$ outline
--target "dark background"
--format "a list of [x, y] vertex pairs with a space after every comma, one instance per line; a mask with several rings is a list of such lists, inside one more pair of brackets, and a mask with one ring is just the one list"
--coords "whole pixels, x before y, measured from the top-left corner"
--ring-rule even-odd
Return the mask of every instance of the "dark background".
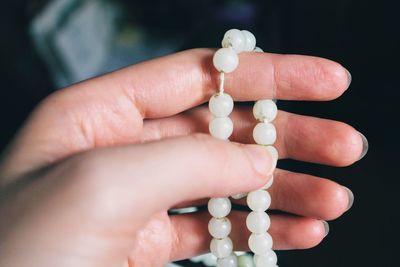
[[[323, 1], [319, 0], [301, 1], [185, 1], [124, 1], [132, 19], [156, 33], [177, 33], [185, 36], [184, 44], [179, 49], [198, 47], [219, 47], [221, 36], [227, 29], [234, 27], [251, 30], [257, 37], [258, 45], [271, 52], [307, 54], [324, 57], [337, 61], [349, 69], [354, 79], [350, 88], [339, 100], [322, 103], [298, 102], [279, 102], [279, 108], [294, 112], [339, 120], [351, 124], [368, 138], [370, 147], [367, 157], [350, 167], [336, 168], [296, 162], [283, 162], [281, 166], [326, 177], [331, 177], [353, 190], [355, 197], [353, 209], [338, 220], [330, 222], [330, 234], [318, 247], [304, 251], [279, 252], [279, 266], [400, 266], [395, 260], [398, 249], [398, 173], [395, 169], [399, 160], [398, 151], [399, 97], [398, 74], [400, 58], [399, 27], [399, 11], [395, 1], [377, 1], [349, 0]], [[0, 152], [6, 146], [30, 112], [38, 102], [56, 89], [43, 62], [33, 48], [27, 29], [32, 18], [47, 1], [7, 1], [2, 3], [0, 9], [0, 75], [1, 79], [0, 100]], [[236, 15], [250, 7], [250, 16]]]

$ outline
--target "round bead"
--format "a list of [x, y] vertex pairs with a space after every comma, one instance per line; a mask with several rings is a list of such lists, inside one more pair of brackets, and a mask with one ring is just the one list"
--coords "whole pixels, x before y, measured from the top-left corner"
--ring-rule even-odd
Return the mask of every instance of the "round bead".
[[229, 256], [232, 252], [233, 248], [233, 244], [230, 238], [228, 237], [221, 239], [215, 239], [217, 238], [212, 239], [211, 243], [210, 244], [210, 250], [212, 254], [219, 258], [224, 258]]
[[267, 191], [263, 190], [257, 190], [249, 193], [247, 197], [247, 203], [250, 209], [254, 211], [264, 211], [268, 209], [271, 203], [271, 199], [270, 195]]
[[264, 254], [255, 255], [254, 258], [254, 263], [255, 263], [257, 267], [271, 267], [276, 266], [277, 262], [277, 257], [276, 253], [272, 250], [267, 250], [269, 251], [262, 253]]
[[256, 119], [262, 121], [266, 121], [270, 122], [272, 121], [276, 118], [278, 110], [276, 104], [272, 100], [268, 99], [263, 99], [265, 100], [260, 100], [255, 103], [253, 107], [253, 114]]
[[260, 234], [267, 232], [270, 226], [271, 222], [270, 223], [270, 218], [267, 213], [263, 212], [256, 212], [254, 211], [250, 213], [249, 214], [246, 219], [246, 223], [247, 227], [250, 231], [250, 232]]
[[227, 198], [211, 198], [208, 202], [208, 210], [211, 215], [216, 218], [222, 218], [226, 216], [230, 213], [231, 209], [231, 203], [229, 199]]
[[222, 118], [214, 118], [210, 121], [209, 126], [209, 130], [211, 135], [219, 139], [226, 140], [229, 138], [233, 131], [233, 124], [232, 120], [228, 117], [224, 117]]
[[243, 254], [245, 255], [238, 256], [238, 267], [254, 267], [253, 257], [248, 254]]
[[219, 218], [221, 219], [215, 218], [211, 218], [208, 225], [208, 229], [210, 234], [215, 238], [221, 239], [227, 237], [231, 231], [231, 223], [229, 219], [227, 218]]
[[241, 31], [237, 29], [231, 29], [226, 32], [222, 41], [222, 47], [227, 48], [232, 47], [233, 49], [236, 53], [240, 53], [244, 50], [245, 46], [245, 42], [246, 40], [245, 36], [242, 31]]
[[273, 175], [270, 179], [261, 189], [265, 190], [269, 189], [272, 185], [274, 180], [274, 176]]
[[208, 266], [212, 267], [210, 266], [215, 266], [217, 261], [217, 259], [213, 254], [209, 253], [208, 253], [204, 255], [203, 254], [203, 258], [202, 261], [204, 265]]
[[254, 50], [254, 52], [264, 52], [260, 47], [256, 47]]
[[230, 256], [223, 258], [218, 259], [217, 262], [217, 267], [237, 267], [237, 257], [233, 252]]
[[244, 192], [240, 193], [238, 193], [231, 196], [233, 199], [241, 199], [247, 196], [248, 193]]
[[279, 155], [277, 149], [273, 146], [265, 146], [265, 147], [267, 150], [271, 155], [274, 160], [274, 161], [278, 161]]
[[250, 32], [246, 30], [243, 30], [241, 31], [243, 35], [245, 40], [244, 44], [244, 51], [250, 52], [254, 50], [256, 46], [256, 39], [254, 35]]
[[270, 233], [265, 233], [261, 234], [251, 234], [248, 243], [250, 250], [255, 254], [263, 254], [265, 253], [272, 248], [273, 242], [272, 237], [268, 234]]
[[216, 117], [228, 117], [231, 112], [232, 112], [234, 104], [232, 97], [228, 94], [224, 93], [222, 94], [214, 94], [211, 98], [209, 102], [209, 109], [212, 114]]
[[276, 140], [276, 129], [274, 125], [270, 123], [266, 123], [262, 122], [263, 123], [259, 123], [254, 127], [253, 132], [253, 137], [256, 143], [262, 145], [272, 145]]
[[216, 69], [220, 72], [229, 73], [235, 70], [239, 64], [239, 60], [238, 56], [232, 48], [222, 48], [218, 50], [214, 53], [213, 59], [213, 63]]

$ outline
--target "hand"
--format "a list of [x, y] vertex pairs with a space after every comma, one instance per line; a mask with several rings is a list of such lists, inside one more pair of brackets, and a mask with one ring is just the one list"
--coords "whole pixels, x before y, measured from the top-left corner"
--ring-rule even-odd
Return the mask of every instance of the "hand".
[[[256, 123], [252, 116], [250, 107], [236, 107], [232, 115], [235, 127], [231, 142], [220, 141], [206, 135], [210, 116], [206, 107], [200, 105], [206, 102], [218, 87], [218, 75], [212, 66], [212, 49], [195, 49], [138, 64], [58, 91], [43, 101], [32, 114], [7, 151], [0, 167], [0, 266], [83, 266], [162, 266], [165, 262], [189, 257], [208, 251], [210, 237], [206, 229], [209, 218], [206, 212], [168, 216], [167, 210], [171, 208], [206, 204], [208, 197], [225, 196], [258, 188], [268, 181], [273, 163], [269, 154], [257, 145], [243, 145], [237, 143], [252, 143], [252, 129]], [[313, 57], [262, 53], [248, 53], [240, 55], [240, 65], [234, 73], [226, 76], [225, 90], [237, 101], [252, 101], [264, 98], [295, 100], [331, 100], [341, 95], [348, 87], [349, 79], [346, 70], [338, 64], [328, 60]], [[310, 248], [318, 244], [325, 236], [325, 220], [335, 219], [346, 211], [351, 201], [347, 189], [328, 179], [276, 169], [274, 184], [271, 188], [272, 208], [284, 211], [292, 215], [273, 215], [270, 232], [274, 239], [274, 249]], [[278, 135], [276, 146], [281, 157], [336, 166], [346, 166], [358, 160], [362, 152], [362, 139], [356, 130], [341, 122], [298, 115], [280, 111], [275, 122]], [[230, 216], [233, 227], [231, 235], [236, 250], [247, 250], [247, 240], [249, 233], [245, 231], [245, 212], [233, 211]]]

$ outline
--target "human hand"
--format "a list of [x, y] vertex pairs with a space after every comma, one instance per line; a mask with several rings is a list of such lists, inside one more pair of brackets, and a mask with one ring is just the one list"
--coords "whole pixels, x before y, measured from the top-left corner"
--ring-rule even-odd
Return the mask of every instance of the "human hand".
[[[253, 143], [251, 132], [256, 122], [253, 118], [249, 107], [236, 108], [232, 115], [235, 127], [231, 142], [224, 142], [203, 134], [207, 132], [210, 116], [206, 107], [200, 105], [208, 100], [218, 87], [218, 75], [212, 66], [212, 49], [195, 49], [138, 64], [70, 87], [57, 92], [45, 99], [32, 114], [7, 151], [0, 167], [0, 266], [108, 266], [161, 266], [168, 261], [186, 258], [206, 252], [211, 238], [206, 230], [209, 217], [206, 212], [168, 216], [168, 208], [206, 204], [208, 197], [226, 196], [259, 188], [269, 180], [268, 173], [274, 164], [269, 154], [257, 145], [243, 145], [235, 143]], [[264, 98], [295, 100], [331, 100], [341, 95], [348, 88], [349, 78], [345, 69], [332, 61], [314, 57], [260, 53], [245, 53], [240, 55], [240, 65], [233, 75], [226, 75], [225, 89], [237, 101], [252, 101]], [[284, 211], [290, 215], [272, 215], [271, 234], [274, 240], [274, 249], [288, 249], [309, 248], [318, 244], [325, 236], [325, 220], [335, 219], [344, 213], [352, 202], [347, 189], [330, 180], [276, 169], [274, 183], [271, 188], [272, 208]], [[356, 130], [341, 122], [293, 114], [280, 111], [275, 123], [278, 135], [276, 146], [281, 157], [336, 166], [346, 166], [358, 160], [363, 150], [362, 138]], [[231, 235], [236, 250], [247, 250], [248, 233], [245, 226], [246, 212], [233, 211], [230, 216], [233, 228]]]

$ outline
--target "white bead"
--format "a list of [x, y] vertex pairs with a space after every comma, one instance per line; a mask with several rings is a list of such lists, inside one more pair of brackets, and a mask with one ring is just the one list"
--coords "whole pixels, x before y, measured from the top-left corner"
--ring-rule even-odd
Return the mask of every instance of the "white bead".
[[271, 145], [275, 143], [276, 139], [276, 129], [274, 125], [270, 123], [266, 123], [262, 122], [263, 123], [259, 123], [254, 127], [253, 132], [253, 137], [256, 143], [262, 145]]
[[249, 247], [252, 252], [256, 254], [263, 254], [265, 253], [272, 248], [273, 242], [272, 237], [268, 234], [270, 233], [265, 233], [261, 234], [251, 234], [249, 239], [248, 242]]
[[250, 231], [250, 232], [260, 234], [267, 232], [270, 226], [271, 222], [270, 223], [270, 218], [267, 213], [258, 211], [254, 211], [250, 213], [249, 213], [246, 219], [246, 223], [247, 227]]
[[271, 155], [274, 161], [278, 161], [279, 157], [279, 154], [277, 150], [274, 146], [265, 146], [265, 147], [267, 150]]
[[256, 39], [254, 35], [250, 32], [246, 30], [243, 30], [241, 31], [244, 37], [245, 41], [244, 51], [250, 52], [254, 50], [256, 46]]
[[232, 120], [228, 117], [224, 117], [222, 118], [214, 118], [210, 121], [209, 126], [209, 130], [211, 135], [219, 139], [226, 140], [230, 137], [233, 131], [233, 124]]
[[210, 234], [215, 238], [220, 238], [218, 239], [226, 238], [229, 234], [231, 231], [231, 223], [229, 219], [227, 218], [220, 218], [222, 219], [215, 218], [211, 218], [208, 225], [208, 229]]
[[248, 193], [244, 192], [242, 193], [238, 193], [231, 196], [233, 199], [241, 199], [247, 196]]
[[217, 259], [213, 254], [209, 253], [208, 253], [204, 255], [202, 261], [204, 265], [208, 266], [212, 267], [210, 266], [215, 266], [217, 261]]
[[240, 53], [244, 50], [245, 46], [245, 40], [246, 42], [245, 36], [242, 31], [241, 31], [237, 29], [231, 29], [226, 32], [222, 41], [222, 47], [227, 48], [232, 47], [236, 53]]
[[210, 244], [210, 252], [218, 258], [224, 258], [229, 256], [232, 252], [233, 248], [233, 244], [230, 238], [229, 237], [225, 237], [227, 238], [219, 239], [213, 238]]
[[224, 93], [220, 94], [215, 94], [210, 98], [209, 105], [209, 109], [212, 114], [216, 117], [228, 117], [231, 112], [232, 112], [234, 104], [232, 97], [228, 94]]
[[218, 259], [217, 262], [217, 267], [237, 267], [237, 257], [233, 252], [230, 256], [223, 258]]
[[254, 211], [264, 211], [268, 209], [269, 208], [271, 203], [271, 199], [270, 195], [267, 191], [263, 190], [257, 190], [249, 193], [247, 197], [247, 203], [250, 209]]
[[274, 176], [273, 175], [270, 179], [261, 189], [265, 190], [269, 189], [272, 185], [274, 180]]
[[272, 250], [268, 250], [268, 251], [258, 255], [254, 255], [254, 263], [255, 263], [257, 267], [271, 267], [276, 266], [277, 262], [277, 257], [276, 253]]
[[253, 114], [256, 119], [260, 121], [265, 121], [265, 120], [269, 122], [273, 121], [276, 117], [278, 112], [277, 105], [272, 100], [268, 99], [264, 99], [256, 102], [253, 107]]
[[279, 157], [279, 155], [277, 149], [273, 146], [264, 146], [268, 152], [269, 152], [272, 157], [273, 161], [272, 164], [272, 166], [273, 164], [272, 169], [275, 169], [276, 168]]
[[230, 213], [231, 209], [231, 201], [227, 198], [211, 198], [208, 202], [208, 210], [211, 215], [216, 218], [222, 218], [226, 216]]
[[239, 60], [238, 56], [232, 48], [222, 48], [218, 50], [214, 53], [213, 59], [213, 63], [216, 69], [220, 72], [229, 73], [235, 70], [239, 64]]
[[248, 254], [243, 254], [245, 255], [238, 256], [238, 267], [254, 267], [253, 257]]
[[252, 51], [257, 52], [264, 52], [263, 49], [262, 49], [259, 47], [254, 47], [256, 48]]

